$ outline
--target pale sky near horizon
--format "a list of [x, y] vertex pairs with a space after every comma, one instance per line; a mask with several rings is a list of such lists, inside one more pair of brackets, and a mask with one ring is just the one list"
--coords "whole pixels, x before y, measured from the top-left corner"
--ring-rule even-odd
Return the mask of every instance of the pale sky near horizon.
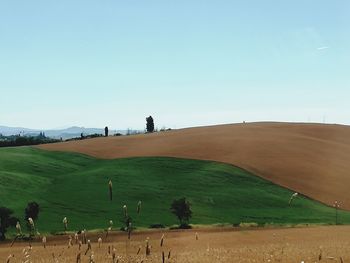
[[280, 121], [321, 122], [350, 124], [350, 0], [300, 0], [280, 1], [276, 0], [214, 1], [196, 0], [98, 1], [80, 0], [40, 1], [0, 0], [0, 125], [45, 129], [72, 126], [99, 127], [144, 129], [146, 116], [152, 115], [158, 128], [164, 126], [174, 128], [246, 121]]

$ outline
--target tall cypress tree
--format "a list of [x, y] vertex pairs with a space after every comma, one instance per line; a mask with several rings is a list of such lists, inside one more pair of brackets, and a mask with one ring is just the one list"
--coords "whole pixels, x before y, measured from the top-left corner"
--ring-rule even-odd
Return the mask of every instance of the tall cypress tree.
[[154, 130], [154, 121], [152, 117], [153, 116], [150, 116], [146, 118], [146, 128], [147, 132], [152, 133]]

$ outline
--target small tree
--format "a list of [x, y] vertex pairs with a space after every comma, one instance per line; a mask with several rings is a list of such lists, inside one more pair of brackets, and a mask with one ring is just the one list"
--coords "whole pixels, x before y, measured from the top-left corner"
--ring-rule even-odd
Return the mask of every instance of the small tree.
[[188, 227], [189, 220], [192, 216], [191, 204], [185, 199], [187, 198], [179, 198], [181, 199], [174, 200], [172, 204], [171, 205], [171, 212], [175, 215], [176, 215], [180, 222], [180, 228], [184, 228]]
[[107, 126], [105, 128], [105, 137], [108, 137], [109, 130]]
[[13, 212], [11, 209], [4, 207], [0, 207], [0, 239], [1, 241], [5, 240], [6, 236], [5, 235], [7, 231], [7, 227], [8, 228], [12, 226], [16, 226], [16, 222], [19, 220], [17, 218], [12, 216]]
[[147, 132], [152, 133], [154, 130], [154, 121], [152, 117], [153, 116], [150, 116], [146, 118], [146, 128]]
[[38, 217], [39, 211], [39, 204], [35, 202], [32, 202], [28, 203], [26, 208], [25, 209], [25, 220], [27, 223], [28, 229], [30, 229], [32, 228], [28, 222], [29, 217], [30, 219], [31, 217], [34, 222]]

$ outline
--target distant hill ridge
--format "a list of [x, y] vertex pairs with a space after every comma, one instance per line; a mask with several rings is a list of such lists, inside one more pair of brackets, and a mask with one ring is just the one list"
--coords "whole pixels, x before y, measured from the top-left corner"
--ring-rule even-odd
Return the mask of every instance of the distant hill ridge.
[[[41, 132], [45, 132], [45, 135], [52, 138], [60, 139], [60, 138], [64, 139], [68, 139], [76, 137], [80, 137], [81, 133], [85, 135], [96, 134], [94, 133], [100, 134], [104, 134], [104, 128], [87, 128], [75, 126], [63, 129], [48, 129], [44, 130], [36, 129], [32, 129], [20, 127], [16, 127], [0, 126], [0, 134], [7, 136], [22, 134], [21, 135], [33, 136], [37, 135]], [[125, 134], [127, 133], [127, 130], [110, 130], [109, 133], [112, 134], [118, 133]]]

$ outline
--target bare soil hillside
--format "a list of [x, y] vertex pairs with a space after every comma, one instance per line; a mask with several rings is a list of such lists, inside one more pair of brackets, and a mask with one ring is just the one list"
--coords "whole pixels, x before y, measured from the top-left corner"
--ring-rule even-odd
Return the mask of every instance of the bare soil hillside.
[[141, 135], [101, 138], [38, 146], [46, 150], [79, 152], [100, 158], [117, 158], [143, 156], [163, 156], [210, 160], [228, 163], [241, 167], [273, 182], [306, 195], [312, 198], [331, 205], [337, 200], [341, 202], [342, 208], [350, 209], [350, 196], [349, 192], [350, 180], [350, 127], [339, 125], [280, 123], [246, 123], [192, 128]]

